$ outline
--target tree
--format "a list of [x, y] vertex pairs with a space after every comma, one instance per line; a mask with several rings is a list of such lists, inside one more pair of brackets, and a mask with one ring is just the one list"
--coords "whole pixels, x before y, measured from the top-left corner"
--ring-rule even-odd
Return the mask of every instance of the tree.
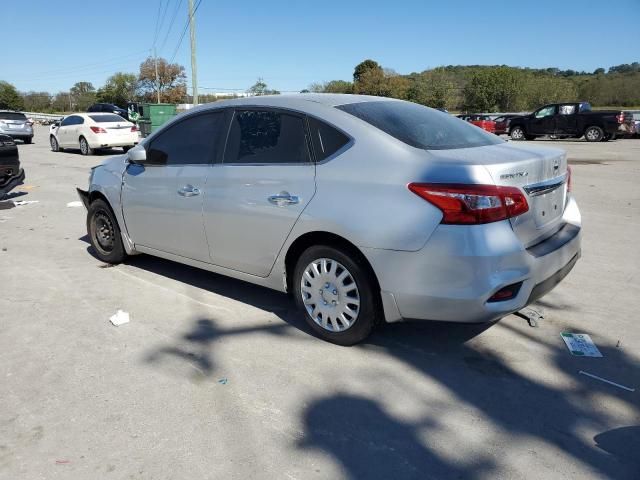
[[77, 110], [84, 111], [96, 101], [96, 94], [94, 86], [90, 82], [82, 81], [74, 84], [70, 91], [73, 107]]
[[601, 67], [594, 70], [593, 75], [605, 74], [605, 69]]
[[160, 92], [160, 102], [173, 103], [178, 103], [184, 100], [186, 93], [186, 76], [184, 67], [178, 64], [170, 64], [163, 58], [157, 58], [158, 82], [156, 82], [156, 60], [152, 57], [148, 57], [140, 66], [140, 70], [138, 78], [138, 92], [141, 97], [148, 101], [153, 102], [157, 102], [157, 93]]
[[358, 80], [354, 82], [354, 93], [359, 94], [382, 96], [387, 97], [391, 95], [391, 89], [387, 78], [384, 74], [382, 68], [379, 67], [366, 69], [358, 75]]
[[126, 109], [128, 102], [136, 99], [136, 90], [138, 81], [135, 74], [129, 73], [118, 72], [108, 78], [104, 86], [97, 91], [97, 101], [105, 103], [111, 103]]
[[51, 102], [51, 106], [54, 112], [68, 112], [72, 110], [71, 103], [71, 94], [68, 92], [58, 92], [54, 97]]
[[264, 81], [262, 77], [259, 77], [254, 85], [253, 85], [246, 91], [250, 94], [255, 96], [270, 95], [280, 94], [280, 92], [276, 90], [270, 90], [267, 85]]
[[353, 83], [347, 81], [339, 80], [334, 80], [327, 82], [324, 86], [324, 93], [342, 93], [349, 94], [353, 93]]
[[19, 94], [15, 87], [11, 84], [5, 81], [0, 81], [0, 109], [19, 110], [24, 110], [24, 103], [22, 98]]
[[356, 66], [354, 70], [353, 76], [354, 84], [360, 81], [364, 73], [371, 70], [379, 70], [381, 75], [383, 73], [382, 69], [376, 61], [369, 59], [362, 62]]
[[51, 96], [48, 92], [42, 91], [40, 92], [30, 91], [23, 94], [24, 108], [26, 111], [33, 112], [47, 112], [51, 110]]

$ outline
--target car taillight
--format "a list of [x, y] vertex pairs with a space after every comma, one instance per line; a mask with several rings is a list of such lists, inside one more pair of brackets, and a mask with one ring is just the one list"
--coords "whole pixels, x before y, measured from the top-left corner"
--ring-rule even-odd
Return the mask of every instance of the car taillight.
[[91, 131], [95, 133], [107, 133], [106, 130], [101, 127], [94, 126], [90, 126]]
[[137, 126], [135, 126], [135, 125], [131, 127], [131, 132], [137, 132], [139, 130]]
[[572, 177], [572, 170], [570, 166], [568, 164], [567, 169], [567, 191], [568, 193], [571, 192], [572, 188], [571, 175]]
[[410, 183], [408, 189], [441, 210], [443, 214], [442, 224], [463, 224], [467, 225], [488, 223], [507, 219], [527, 212], [529, 208], [525, 195], [519, 188], [491, 185], [440, 184]]

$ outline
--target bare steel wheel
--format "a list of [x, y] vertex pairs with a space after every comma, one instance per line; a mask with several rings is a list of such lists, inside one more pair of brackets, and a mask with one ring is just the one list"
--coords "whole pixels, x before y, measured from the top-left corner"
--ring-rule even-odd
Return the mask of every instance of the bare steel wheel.
[[300, 256], [293, 272], [292, 281], [295, 301], [304, 315], [307, 322], [317, 335], [327, 341], [341, 345], [352, 345], [361, 341], [368, 336], [378, 319], [382, 317], [379, 298], [379, 289], [373, 272], [361, 253], [355, 249], [347, 248], [341, 249], [326, 245], [317, 245], [307, 248]]
[[120, 230], [116, 219], [109, 205], [103, 199], [95, 199], [89, 206], [87, 217], [87, 229], [90, 241], [95, 251], [97, 257], [101, 260], [108, 263], [120, 263], [126, 256]]
[[322, 328], [331, 332], [340, 332], [349, 329], [357, 319], [360, 309], [360, 297], [357, 285], [352, 275], [341, 263], [329, 258], [321, 258], [313, 261], [305, 268], [300, 287], [303, 302], [307, 312], [314, 322]]

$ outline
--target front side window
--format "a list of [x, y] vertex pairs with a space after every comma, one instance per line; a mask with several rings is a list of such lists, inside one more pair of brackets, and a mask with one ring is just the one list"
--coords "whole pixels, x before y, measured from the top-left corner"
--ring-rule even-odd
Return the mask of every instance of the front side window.
[[176, 123], [160, 133], [152, 139], [147, 152], [147, 156], [151, 163], [171, 165], [204, 164], [213, 163], [223, 123], [223, 112], [213, 112], [190, 117]]
[[67, 126], [72, 124], [73, 118], [74, 117], [67, 117], [63, 119], [60, 125], [61, 126]]
[[429, 150], [437, 150], [467, 148], [499, 144], [504, 143], [500, 138], [466, 122], [440, 111], [409, 102], [392, 100], [386, 101], [360, 102], [335, 107], [368, 123], [401, 141], [413, 147]]
[[542, 118], [550, 116], [553, 116], [555, 113], [555, 106], [549, 106], [543, 108], [539, 110], [535, 113], [535, 118]]
[[306, 140], [304, 122], [302, 118], [295, 115], [269, 110], [237, 110], [234, 114], [225, 152], [224, 163], [241, 164], [279, 164], [304, 163], [309, 162], [309, 153]]

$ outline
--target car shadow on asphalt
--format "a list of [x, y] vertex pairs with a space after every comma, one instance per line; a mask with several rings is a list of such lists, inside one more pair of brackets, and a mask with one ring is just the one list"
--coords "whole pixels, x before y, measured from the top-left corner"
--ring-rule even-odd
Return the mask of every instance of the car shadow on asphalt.
[[[506, 448], [504, 435], [515, 450], [520, 440], [530, 448], [522, 453], [526, 463], [537, 462], [536, 444], [545, 445], [545, 463], [553, 451], [590, 471], [608, 478], [635, 479], [640, 468], [638, 425], [612, 425], [616, 418], [602, 405], [611, 400], [639, 414], [637, 393], [627, 392], [578, 374], [585, 359], [571, 356], [558, 339], [544, 337], [545, 329], [522, 328], [521, 320], [510, 315], [496, 325], [528, 341], [542, 344], [556, 376], [567, 378], [565, 386], [538, 381], [534, 373], [522, 372], [523, 365], [535, 368], [535, 360], [517, 366], [498, 352], [474, 346], [472, 340], [496, 324], [447, 324], [436, 322], [413, 322], [381, 326], [366, 342], [352, 349], [365, 351], [373, 349], [376, 353], [401, 362], [447, 392], [456, 403], [452, 409], [473, 411], [474, 423], [484, 424], [483, 429], [501, 435], [490, 448], [457, 426], [449, 426], [446, 419], [430, 417], [411, 422], [395, 418], [378, 398], [345, 391], [319, 396], [309, 402], [302, 412], [303, 436], [292, 448], [320, 451], [330, 456], [351, 479], [424, 478], [482, 478], [505, 475], [500, 450]], [[275, 314], [283, 322], [234, 328], [220, 328], [212, 318], [197, 318], [189, 330], [169, 344], [152, 349], [144, 360], [157, 365], [169, 357], [185, 361], [195, 369], [202, 380], [215, 374], [212, 344], [221, 338], [262, 332], [277, 335], [290, 335], [293, 327], [312, 335], [288, 296], [265, 288], [159, 258], [142, 255], [128, 258], [127, 265], [219, 294]], [[638, 363], [621, 348], [599, 345], [604, 358], [589, 364], [594, 373], [634, 386], [640, 371]], [[392, 384], [416, 401], [428, 404], [434, 400], [429, 395], [383, 370], [371, 374], [370, 381], [381, 385]], [[443, 453], [443, 445], [431, 444], [431, 437], [452, 429], [464, 449], [475, 453], [459, 458], [453, 444], [451, 452]], [[572, 465], [558, 465], [557, 469], [547, 463], [544, 471], [562, 477], [572, 470]], [[600, 431], [590, 439], [582, 433], [586, 425]], [[518, 451], [509, 450], [511, 457]], [[549, 361], [540, 364], [548, 368]]]
[[[485, 330], [487, 325], [394, 324], [379, 330], [361, 348], [366, 349], [372, 346], [417, 371], [446, 390], [456, 402], [455, 410], [468, 409], [474, 412], [473, 421], [492, 431], [506, 433], [515, 449], [521, 440], [529, 445], [544, 444], [547, 453], [556, 450], [589, 471], [594, 471], [607, 478], [636, 479], [640, 468], [640, 438], [638, 425], [623, 425], [611, 429], [612, 417], [602, 403], [616, 401], [639, 413], [636, 395], [577, 374], [585, 358], [573, 357], [558, 343], [544, 341], [557, 374], [570, 377], [565, 387], [557, 387], [534, 380], [535, 375], [522, 374], [496, 352], [472, 347], [468, 341]], [[444, 455], [442, 447], [431, 448], [430, 431], [436, 436], [450, 428], [441, 418], [429, 417], [412, 423], [393, 418], [375, 397], [358, 396], [348, 393], [339, 393], [312, 401], [303, 415], [305, 436], [297, 448], [319, 450], [335, 459], [352, 479], [415, 478], [499, 478], [506, 473], [501, 470], [500, 450], [508, 445], [498, 439], [491, 448], [478, 446], [463, 428], [455, 433], [463, 449], [480, 453], [452, 461], [458, 454], [455, 444]], [[639, 377], [640, 366], [621, 349], [601, 346], [608, 369], [596, 369], [599, 373], [630, 384]], [[401, 385], [396, 377], [375, 375], [371, 380], [395, 385], [428, 404], [433, 400], [413, 389], [413, 385]], [[579, 434], [586, 425], [602, 430], [590, 441]], [[572, 471], [570, 465], [558, 465], [557, 470], [547, 464], [558, 478]], [[520, 334], [524, 330], [510, 325], [516, 318], [508, 317], [498, 324]], [[522, 455], [535, 462], [538, 457], [536, 450], [526, 450]], [[531, 342], [542, 342], [538, 336], [524, 333]]]

